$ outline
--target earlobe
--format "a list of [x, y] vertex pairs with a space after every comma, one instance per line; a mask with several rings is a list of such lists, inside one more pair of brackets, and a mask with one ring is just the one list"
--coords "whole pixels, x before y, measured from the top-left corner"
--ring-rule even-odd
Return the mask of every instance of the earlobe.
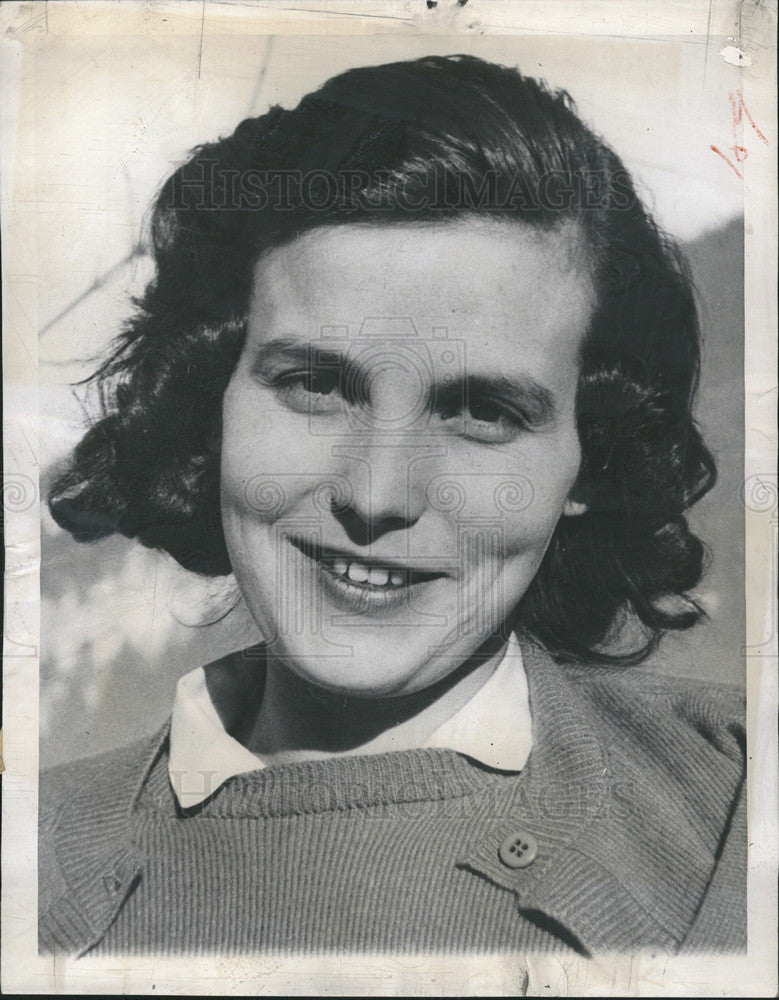
[[586, 503], [568, 498], [565, 503], [562, 512], [564, 516], [580, 516], [584, 514], [589, 510], [589, 506]]
[[221, 454], [221, 428], [210, 431], [206, 438], [206, 447], [209, 453], [216, 455]]

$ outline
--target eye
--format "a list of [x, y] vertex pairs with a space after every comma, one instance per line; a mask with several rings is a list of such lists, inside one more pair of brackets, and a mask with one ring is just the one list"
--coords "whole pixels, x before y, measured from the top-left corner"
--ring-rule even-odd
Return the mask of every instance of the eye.
[[484, 399], [481, 400], [477, 399], [470, 402], [467, 408], [467, 412], [474, 421], [489, 423], [496, 423], [506, 416], [498, 404], [490, 400]]
[[339, 378], [338, 373], [334, 372], [313, 371], [304, 373], [299, 379], [301, 387], [308, 393], [324, 396], [329, 395], [338, 389], [339, 385]]
[[325, 369], [314, 369], [287, 373], [277, 377], [273, 388], [284, 403], [297, 412], [312, 413], [338, 412], [343, 402], [340, 390], [341, 377], [337, 370]]
[[471, 440], [487, 443], [508, 443], [516, 439], [520, 433], [526, 426], [524, 419], [505, 404], [486, 397], [470, 398], [467, 403], [450, 404], [441, 410], [440, 418], [450, 424], [455, 432]]

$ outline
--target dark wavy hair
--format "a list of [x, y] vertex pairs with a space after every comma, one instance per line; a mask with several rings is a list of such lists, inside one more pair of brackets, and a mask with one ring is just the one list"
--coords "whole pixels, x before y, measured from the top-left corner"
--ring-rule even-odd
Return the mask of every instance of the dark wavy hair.
[[[633, 181], [616, 153], [581, 121], [568, 94], [507, 68], [462, 54], [353, 69], [328, 81], [291, 111], [274, 106], [267, 114], [243, 121], [231, 136], [198, 147], [162, 186], [150, 222], [156, 273], [108, 358], [94, 375], [102, 409], [50, 491], [52, 517], [79, 540], [95, 540], [116, 531], [167, 552], [189, 570], [212, 576], [231, 572], [220, 520], [218, 436], [222, 398], [242, 349], [253, 270], [263, 253], [319, 225], [447, 220], [467, 214], [488, 215], [547, 230], [574, 222], [585, 237], [598, 302], [582, 348], [577, 408], [582, 461], [578, 490], [590, 507], [584, 516], [561, 519], [537, 575], [518, 608], [516, 626], [561, 658], [633, 663], [645, 657], [666, 629], [687, 629], [703, 614], [688, 593], [700, 579], [705, 549], [688, 527], [684, 512], [714, 484], [716, 466], [691, 417], [699, 370], [699, 329], [691, 279], [677, 247], [661, 233], [637, 197]], [[642, 623], [641, 636], [627, 653], [613, 643], [627, 618]]]

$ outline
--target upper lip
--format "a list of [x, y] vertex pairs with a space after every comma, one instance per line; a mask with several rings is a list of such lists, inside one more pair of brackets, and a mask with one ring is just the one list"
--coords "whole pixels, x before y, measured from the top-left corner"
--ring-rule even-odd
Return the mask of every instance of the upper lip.
[[288, 539], [296, 548], [317, 561], [329, 561], [342, 560], [348, 563], [357, 562], [369, 568], [378, 568], [419, 576], [424, 576], [432, 578], [450, 575], [450, 567], [430, 564], [422, 565], [405, 560], [392, 559], [383, 557], [370, 556], [360, 553], [356, 553], [343, 549], [324, 545], [312, 539], [295, 537], [290, 535]]

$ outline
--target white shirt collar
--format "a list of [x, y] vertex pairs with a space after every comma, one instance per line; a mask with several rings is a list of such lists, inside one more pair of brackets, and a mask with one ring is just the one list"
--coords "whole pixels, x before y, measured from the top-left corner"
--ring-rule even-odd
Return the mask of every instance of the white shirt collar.
[[[459, 710], [432, 733], [422, 746], [450, 749], [474, 759], [494, 769], [511, 772], [522, 771], [531, 750], [531, 720], [528, 689], [519, 643], [513, 633], [503, 658], [489, 679]], [[183, 676], [178, 682], [171, 723], [169, 769], [171, 784], [182, 808], [194, 807], [207, 798], [232, 776], [265, 768], [264, 763], [227, 732], [209, 694], [204, 667], [200, 667]]]

